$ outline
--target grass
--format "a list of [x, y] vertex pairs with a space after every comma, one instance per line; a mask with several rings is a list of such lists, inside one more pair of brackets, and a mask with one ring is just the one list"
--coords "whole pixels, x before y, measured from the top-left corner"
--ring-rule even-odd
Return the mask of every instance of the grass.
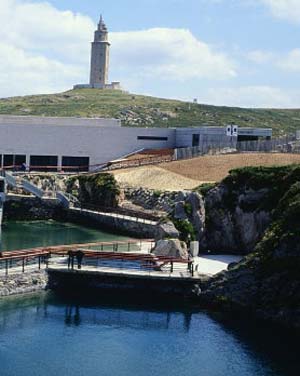
[[275, 134], [280, 135], [293, 132], [300, 128], [300, 109], [252, 109], [228, 107], [220, 107], [208, 105], [196, 104], [180, 101], [131, 94], [119, 91], [88, 89], [79, 89], [57, 94], [17, 97], [0, 99], [0, 114], [23, 115], [54, 116], [97, 117], [112, 117], [122, 119], [124, 126], [180, 127], [206, 125], [212, 125], [223, 126], [229, 123], [235, 123], [241, 126], [273, 128]]

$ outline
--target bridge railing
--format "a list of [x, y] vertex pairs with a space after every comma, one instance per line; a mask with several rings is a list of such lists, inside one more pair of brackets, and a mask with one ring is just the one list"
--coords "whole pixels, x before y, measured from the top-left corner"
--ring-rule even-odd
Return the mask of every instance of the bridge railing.
[[44, 268], [48, 266], [49, 261], [53, 264], [57, 264], [62, 257], [65, 258], [68, 256], [68, 252], [81, 249], [86, 252], [93, 250], [95, 252], [113, 252], [115, 253], [122, 252], [130, 254], [132, 253], [149, 254], [154, 246], [155, 242], [151, 239], [131, 240], [130, 239], [125, 241], [105, 242], [84, 243], [34, 248], [10, 251], [4, 251], [0, 252], [0, 274], [23, 273], [28, 270]]
[[118, 214], [118, 215], [126, 217], [127, 216], [136, 218], [140, 220], [146, 220], [150, 221], [157, 222], [162, 218], [157, 215], [152, 214], [130, 209], [119, 207], [106, 207], [99, 205], [92, 204], [86, 203], [80, 203], [79, 208], [81, 209], [85, 209], [98, 212], [105, 213]]
[[175, 272], [185, 272], [192, 276], [194, 275], [194, 263], [192, 259], [187, 259], [187, 260], [175, 257], [161, 256], [157, 256], [152, 254], [148, 254], [121, 252], [110, 252], [80, 249], [77, 251], [70, 251], [65, 259], [58, 262], [55, 258], [52, 263], [50, 258], [49, 268], [53, 269], [60, 268], [71, 271], [83, 269], [87, 270], [102, 269], [117, 272], [126, 272], [133, 270], [142, 272], [144, 274], [157, 272], [170, 275]]

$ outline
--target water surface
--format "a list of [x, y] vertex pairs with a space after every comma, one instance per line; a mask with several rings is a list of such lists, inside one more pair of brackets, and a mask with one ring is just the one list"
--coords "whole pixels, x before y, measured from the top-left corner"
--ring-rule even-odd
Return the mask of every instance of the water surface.
[[158, 308], [136, 305], [119, 304], [102, 299], [101, 303], [83, 301], [78, 299], [63, 299], [49, 293], [36, 296], [0, 300], [0, 354], [1, 376], [89, 376], [100, 375], [115, 376], [149, 375], [178, 376], [225, 376], [287, 376], [300, 374], [298, 338], [284, 335], [279, 332], [236, 320], [230, 321], [201, 312], [168, 307]]
[[70, 223], [57, 222], [52, 220], [48, 221], [8, 221], [3, 224], [2, 229], [0, 248], [2, 250], [14, 250], [34, 247], [56, 245], [83, 243], [102, 241], [108, 241], [123, 240], [128, 238], [119, 235], [99, 230]]

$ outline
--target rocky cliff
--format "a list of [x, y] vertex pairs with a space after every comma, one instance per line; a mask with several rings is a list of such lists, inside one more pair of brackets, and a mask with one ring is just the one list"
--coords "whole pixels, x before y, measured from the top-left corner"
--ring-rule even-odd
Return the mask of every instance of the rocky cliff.
[[[291, 166], [276, 168], [250, 168], [233, 171], [219, 186], [207, 193], [207, 207], [209, 214], [214, 213], [206, 228], [206, 242], [210, 241], [212, 245], [217, 245], [216, 240], [237, 246], [249, 246], [248, 251], [252, 251], [239, 263], [230, 267], [228, 271], [218, 274], [201, 287], [200, 298], [209, 304], [216, 304], [222, 308], [244, 310], [261, 318], [268, 319], [286, 326], [300, 329], [300, 166]], [[220, 216], [224, 220], [216, 219], [216, 209], [221, 206]], [[212, 239], [207, 239], [208, 232], [212, 235]], [[232, 236], [235, 229], [237, 234]], [[220, 237], [224, 233], [224, 240]]]

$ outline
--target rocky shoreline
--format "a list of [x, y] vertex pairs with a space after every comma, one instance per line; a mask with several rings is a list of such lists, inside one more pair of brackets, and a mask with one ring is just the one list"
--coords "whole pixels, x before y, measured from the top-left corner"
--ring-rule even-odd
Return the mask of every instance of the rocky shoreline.
[[[201, 252], [238, 253], [246, 256], [241, 262], [230, 266], [228, 270], [208, 279], [193, 289], [200, 305], [205, 304], [229, 311], [237, 310], [246, 311], [254, 316], [266, 319], [287, 327], [300, 329], [300, 167], [295, 165], [280, 167], [269, 167], [245, 168], [232, 171], [220, 184], [208, 187], [200, 187], [196, 192], [163, 192], [139, 190], [126, 190], [123, 196], [123, 200], [139, 206], [143, 210], [153, 210], [162, 211], [165, 216], [160, 238], [174, 237], [177, 233], [181, 240], [198, 240]], [[30, 280], [24, 281], [20, 276], [20, 281], [11, 282], [11, 289], [8, 282], [3, 288], [4, 293], [34, 289], [44, 285], [43, 281]], [[83, 183], [90, 200], [95, 200], [99, 195], [98, 188], [100, 181], [87, 181]], [[108, 197], [107, 192], [100, 197]]]
[[8, 275], [8, 276], [1, 277], [0, 282], [0, 297], [6, 297], [14, 295], [19, 295], [36, 292], [42, 291], [46, 290], [48, 283], [48, 273], [45, 271], [32, 271], [28, 272]]

